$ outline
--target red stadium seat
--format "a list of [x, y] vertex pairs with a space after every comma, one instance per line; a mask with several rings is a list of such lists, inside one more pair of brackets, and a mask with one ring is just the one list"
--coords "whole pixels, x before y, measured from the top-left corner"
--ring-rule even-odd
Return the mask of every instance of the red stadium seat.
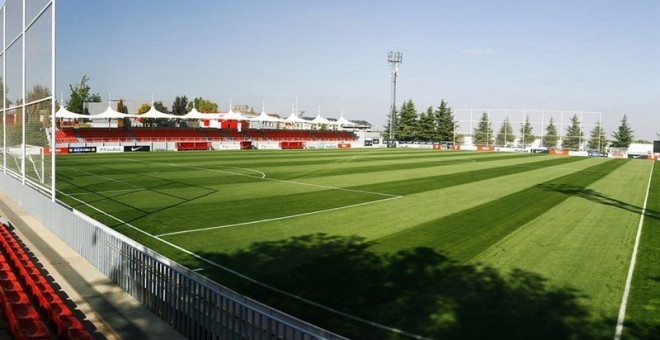
[[43, 322], [39, 320], [29, 319], [15, 319], [12, 327], [14, 335], [16, 339], [52, 339], [52, 337], [46, 326]]
[[62, 338], [66, 338], [69, 331], [74, 330], [81, 331], [85, 331], [84, 327], [80, 321], [75, 317], [69, 314], [70, 315], [58, 315], [54, 316], [54, 319], [50, 319], [55, 321], [55, 327], [57, 331], [58, 336]]

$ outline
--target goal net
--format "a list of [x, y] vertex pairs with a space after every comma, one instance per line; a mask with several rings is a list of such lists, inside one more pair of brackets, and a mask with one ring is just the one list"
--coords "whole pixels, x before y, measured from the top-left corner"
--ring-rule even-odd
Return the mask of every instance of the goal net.
[[46, 157], [44, 147], [29, 145], [25, 145], [24, 149], [22, 145], [9, 147], [7, 148], [8, 162], [8, 169], [15, 169], [19, 171], [19, 173], [25, 173], [25, 177], [39, 185], [47, 185], [50, 178], [50, 157]]

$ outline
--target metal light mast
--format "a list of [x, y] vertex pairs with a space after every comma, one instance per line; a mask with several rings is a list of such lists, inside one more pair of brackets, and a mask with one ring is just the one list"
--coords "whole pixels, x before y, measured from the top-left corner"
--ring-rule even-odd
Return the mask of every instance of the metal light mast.
[[390, 142], [394, 140], [395, 123], [396, 121], [395, 117], [396, 115], [396, 80], [398, 72], [398, 66], [402, 61], [402, 53], [397, 51], [390, 51], [388, 54], [388, 62], [391, 66], [391, 79], [392, 83], [391, 92], [390, 122], [389, 138]]

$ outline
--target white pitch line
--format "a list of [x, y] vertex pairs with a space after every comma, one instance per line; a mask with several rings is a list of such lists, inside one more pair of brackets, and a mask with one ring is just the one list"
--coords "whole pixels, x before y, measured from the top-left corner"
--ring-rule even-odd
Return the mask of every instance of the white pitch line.
[[241, 226], [242, 226], [289, 219], [318, 214], [361, 206], [382, 202], [395, 199], [401, 198], [402, 196], [389, 197], [389, 198], [366, 202], [350, 205], [327, 209], [320, 210], [309, 212], [273, 218], [252, 221], [232, 224], [211, 227], [194, 229], [160, 234], [154, 236], [161, 237], [167, 236], [184, 234], [198, 232]]
[[620, 340], [623, 331], [623, 327], [629, 294], [630, 292], [633, 275], [636, 262], [636, 258], [640, 241], [641, 235], [647, 203], [651, 185], [651, 182], [655, 160], [652, 164], [648, 182], [647, 189], [641, 214], [639, 222], [631, 259], [627, 276], [625, 287], [619, 312], [614, 338], [616, 340]]
[[130, 192], [130, 193], [143, 191], [147, 191], [150, 189], [146, 189], [143, 188], [139, 189], [131, 189], [117, 190], [113, 190], [94, 192], [85, 192], [77, 193], [67, 194], [67, 196], [80, 196], [89, 195], [106, 194], [119, 193], [123, 193]]

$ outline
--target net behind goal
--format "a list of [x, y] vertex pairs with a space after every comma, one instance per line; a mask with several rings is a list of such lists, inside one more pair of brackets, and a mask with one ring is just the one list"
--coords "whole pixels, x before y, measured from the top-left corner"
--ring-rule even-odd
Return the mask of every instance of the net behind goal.
[[13, 146], [7, 148], [8, 161], [7, 168], [10, 169], [16, 169], [18, 173], [22, 173], [24, 168], [26, 178], [38, 185], [45, 185], [50, 179], [50, 168], [51, 158], [46, 156], [46, 150], [44, 147], [29, 145], [25, 145], [25, 149], [21, 146]]

